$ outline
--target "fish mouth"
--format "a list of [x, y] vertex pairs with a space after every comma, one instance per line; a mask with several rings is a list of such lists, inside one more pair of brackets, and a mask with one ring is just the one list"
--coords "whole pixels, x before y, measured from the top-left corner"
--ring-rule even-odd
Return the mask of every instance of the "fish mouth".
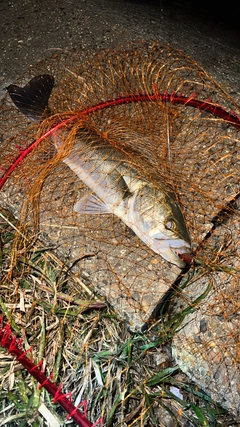
[[184, 253], [178, 254], [179, 258], [185, 262], [185, 263], [190, 265], [193, 262], [194, 256], [192, 252], [188, 252]]
[[155, 252], [159, 253], [165, 260], [176, 265], [180, 268], [185, 268], [186, 264], [190, 264], [193, 258], [191, 247], [189, 243], [183, 240], [179, 239], [173, 240], [175, 239], [166, 239], [155, 239]]
[[[180, 264], [184, 266], [187, 264], [191, 264], [191, 263], [193, 259], [193, 255], [190, 244], [184, 241], [176, 241], [175, 245], [170, 243], [170, 248], [175, 255], [179, 258], [180, 262]], [[184, 243], [181, 245], [179, 245], [179, 243]]]

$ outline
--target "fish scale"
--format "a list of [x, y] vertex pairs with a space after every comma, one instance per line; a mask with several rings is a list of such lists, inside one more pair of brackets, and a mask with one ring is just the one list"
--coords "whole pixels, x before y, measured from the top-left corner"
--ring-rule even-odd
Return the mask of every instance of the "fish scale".
[[[183, 216], [173, 197], [160, 185], [155, 186], [149, 181], [142, 177], [122, 153], [112, 146], [108, 139], [93, 129], [90, 124], [84, 123], [84, 129], [69, 129], [70, 134], [65, 130], [57, 130], [52, 137], [56, 149], [61, 152], [65, 147], [68, 141], [68, 135], [74, 138], [73, 144], [70, 154], [63, 160], [84, 183], [88, 186], [91, 191], [90, 195], [85, 195], [74, 205], [74, 210], [81, 214], [101, 214], [112, 213], [120, 219], [151, 249], [166, 260], [182, 269], [186, 264], [180, 256], [191, 253], [190, 239], [188, 234]], [[48, 74], [33, 77], [23, 88], [11, 84], [7, 89], [12, 100], [20, 111], [34, 121], [41, 122], [41, 117], [50, 114], [48, 102], [54, 83], [54, 78]]]
[[[136, 235], [154, 251], [181, 268], [186, 264], [179, 258], [178, 253], [187, 253], [190, 249], [188, 233], [180, 210], [176, 204], [161, 186], [156, 187], [140, 176], [139, 172], [128, 163], [121, 153], [109, 144], [107, 148], [107, 140], [103, 139], [95, 140], [88, 145], [84, 140], [84, 136], [78, 133], [71, 154], [64, 161], [93, 192], [100, 199], [100, 203], [92, 194], [77, 203], [74, 208], [78, 213], [86, 214], [112, 213], [119, 217], [124, 223], [134, 231]], [[165, 226], [168, 221], [176, 225], [173, 231]], [[173, 205], [175, 209], [175, 214], [172, 210]], [[123, 196], [128, 192], [128, 197]]]

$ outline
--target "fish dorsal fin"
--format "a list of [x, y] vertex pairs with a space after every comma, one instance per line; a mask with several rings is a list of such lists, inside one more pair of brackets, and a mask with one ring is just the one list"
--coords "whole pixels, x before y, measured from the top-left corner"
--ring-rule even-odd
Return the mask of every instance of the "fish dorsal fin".
[[18, 109], [31, 120], [36, 121], [40, 120], [44, 112], [48, 106], [48, 101], [52, 90], [54, 85], [54, 77], [48, 74], [44, 74], [35, 77], [28, 82], [24, 87], [20, 87], [12, 84], [6, 88], [13, 102]]
[[74, 205], [74, 211], [79, 213], [82, 214], [89, 214], [93, 215], [100, 214], [107, 214], [112, 213], [107, 205], [94, 194], [94, 193], [90, 193], [85, 195]]

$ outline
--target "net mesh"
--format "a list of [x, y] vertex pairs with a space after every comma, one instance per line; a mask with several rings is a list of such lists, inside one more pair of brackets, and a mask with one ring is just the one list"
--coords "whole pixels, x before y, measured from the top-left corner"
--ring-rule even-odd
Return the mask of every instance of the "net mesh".
[[[113, 215], [80, 215], [73, 211], [74, 204], [89, 190], [62, 161], [71, 150], [79, 127], [85, 126], [87, 136], [92, 142], [92, 130], [117, 148], [146, 179], [159, 181], [174, 192], [184, 215], [198, 263], [181, 282], [182, 289], [170, 305], [170, 312], [184, 312], [186, 316], [174, 341], [175, 357], [183, 370], [235, 416], [239, 416], [239, 357], [239, 337], [238, 333], [239, 311], [239, 255], [238, 251], [239, 223], [237, 200], [239, 192], [239, 131], [235, 126], [213, 114], [184, 103], [164, 102], [159, 97], [151, 98], [154, 93], [175, 95], [182, 94], [188, 99], [198, 99], [239, 114], [239, 108], [234, 99], [195, 62], [181, 52], [159, 44], [144, 44], [119, 51], [78, 52], [73, 51], [54, 56], [34, 66], [19, 80], [18, 85], [24, 85], [34, 76], [44, 73], [53, 75], [56, 83], [49, 101], [52, 116], [40, 125], [30, 123], [13, 105], [7, 96], [2, 102], [0, 126], [1, 140], [0, 166], [3, 174], [22, 150], [56, 124], [76, 117], [63, 127], [67, 143], [59, 153], [54, 149], [51, 138], [45, 138], [14, 170], [1, 191], [1, 205], [19, 219], [15, 238], [12, 265], [18, 261], [19, 253], [24, 257], [24, 249], [34, 248], [37, 242], [54, 248], [54, 252], [77, 274], [82, 284], [105, 296], [128, 322], [133, 330], [147, 321], [153, 309], [179, 277], [179, 269], [156, 255], [126, 226]], [[147, 96], [144, 101], [116, 103], [110, 101], [142, 94]], [[19, 293], [11, 296], [11, 289], [3, 295], [16, 307], [19, 302]], [[66, 291], [75, 296], [74, 285]], [[195, 307], [194, 314], [188, 313], [189, 306]], [[48, 359], [51, 366], [51, 344]], [[73, 342], [73, 331], [69, 340]], [[102, 108], [94, 109], [99, 103]], [[209, 291], [208, 298], [202, 297]], [[222, 386], [226, 383], [227, 391]]]

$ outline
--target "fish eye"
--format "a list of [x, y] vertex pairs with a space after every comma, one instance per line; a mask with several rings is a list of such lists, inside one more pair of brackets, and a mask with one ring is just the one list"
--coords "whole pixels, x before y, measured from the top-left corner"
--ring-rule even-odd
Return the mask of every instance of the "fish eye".
[[165, 224], [166, 228], [172, 231], [176, 229], [177, 225], [174, 219], [170, 218], [168, 218]]

